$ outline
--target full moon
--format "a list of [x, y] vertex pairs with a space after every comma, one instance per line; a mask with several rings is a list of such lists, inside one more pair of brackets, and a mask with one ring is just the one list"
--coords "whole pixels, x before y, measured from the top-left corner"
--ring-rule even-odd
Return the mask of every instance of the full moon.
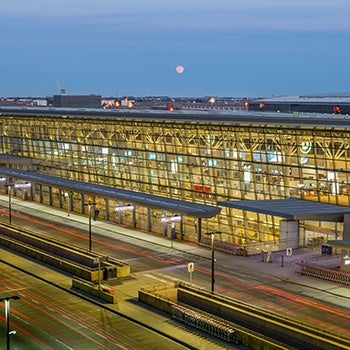
[[180, 74], [184, 72], [184, 67], [182, 65], [178, 65], [176, 68], [176, 72]]

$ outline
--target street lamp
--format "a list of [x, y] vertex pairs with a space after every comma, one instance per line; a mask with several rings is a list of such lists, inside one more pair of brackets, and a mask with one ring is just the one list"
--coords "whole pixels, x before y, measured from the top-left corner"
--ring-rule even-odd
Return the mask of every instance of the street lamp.
[[215, 234], [221, 234], [221, 232], [217, 231], [213, 232], [204, 233], [207, 234], [205, 235], [211, 236], [211, 240], [212, 254], [211, 263], [212, 267], [211, 278], [211, 291], [214, 295], [214, 286], [215, 282], [214, 273], [214, 265], [215, 261], [214, 254], [214, 242]]
[[0, 299], [0, 301], [5, 303], [5, 310], [6, 328], [6, 335], [7, 345], [6, 349], [9, 350], [10, 350], [10, 335], [12, 334], [16, 334], [16, 331], [10, 331], [10, 300], [17, 300], [21, 298], [18, 296], [8, 296], [10, 297], [5, 297]]
[[92, 219], [92, 206], [95, 206], [96, 204], [96, 203], [89, 200], [87, 204], [84, 204], [88, 206], [88, 219], [89, 217], [88, 223], [89, 241], [89, 250], [91, 253], [92, 247], [92, 227], [91, 223]]
[[11, 197], [12, 193], [12, 187], [14, 187], [14, 183], [13, 185], [12, 180], [10, 177], [9, 182], [7, 185], [5, 185], [8, 189], [8, 203], [9, 221], [10, 226], [12, 222], [12, 201]]
[[89, 219], [88, 223], [89, 227], [89, 250], [91, 253], [92, 247], [92, 234], [91, 219], [91, 215], [92, 203], [90, 200], [88, 204], [89, 215]]

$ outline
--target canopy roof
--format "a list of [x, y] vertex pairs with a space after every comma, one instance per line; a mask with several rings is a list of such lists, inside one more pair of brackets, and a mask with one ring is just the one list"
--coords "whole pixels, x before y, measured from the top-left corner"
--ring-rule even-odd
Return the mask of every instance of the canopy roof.
[[295, 199], [296, 198], [291, 198], [287, 199], [267, 200], [255, 200], [221, 201], [217, 202], [219, 206], [232, 208], [275, 216], [277, 216], [291, 220], [316, 220], [320, 221], [343, 222], [344, 214], [350, 214], [350, 208], [348, 207], [311, 201]]
[[170, 211], [174, 213], [183, 214], [200, 218], [209, 218], [215, 216], [220, 212], [221, 208], [187, 201], [164, 197], [150, 194], [101, 185], [92, 183], [68, 179], [30, 171], [26, 171], [3, 167], [0, 167], [0, 175], [15, 179], [19, 179], [26, 182], [33, 182], [58, 188], [67, 191], [74, 191], [92, 196], [99, 196], [103, 197], [152, 208], [157, 208]]

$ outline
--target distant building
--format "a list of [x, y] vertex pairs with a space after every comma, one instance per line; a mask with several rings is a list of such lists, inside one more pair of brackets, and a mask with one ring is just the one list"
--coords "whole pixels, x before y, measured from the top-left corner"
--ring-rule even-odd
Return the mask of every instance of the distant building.
[[49, 104], [48, 103], [47, 99], [33, 99], [32, 104], [34, 106], [40, 106], [45, 107]]
[[71, 95], [62, 94], [58, 95], [54, 95], [53, 98], [53, 107], [57, 107], [78, 108], [101, 108], [101, 95], [94, 95], [96, 94], [88, 95]]
[[341, 114], [350, 114], [350, 94], [332, 94], [328, 95], [311, 95], [291, 96], [277, 97], [253, 100], [249, 102], [249, 110], [256, 111], [276, 112], [287, 113], [318, 113]]

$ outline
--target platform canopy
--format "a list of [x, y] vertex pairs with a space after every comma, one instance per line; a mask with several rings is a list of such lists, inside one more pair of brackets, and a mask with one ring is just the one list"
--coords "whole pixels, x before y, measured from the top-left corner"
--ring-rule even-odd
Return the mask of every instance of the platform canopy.
[[348, 207], [311, 201], [290, 198], [288, 199], [264, 200], [248, 200], [226, 201], [218, 201], [219, 206], [266, 214], [269, 215], [276, 216], [291, 220], [314, 220], [319, 221], [340, 222], [344, 222], [344, 214], [350, 214], [350, 208]]
[[74, 191], [91, 196], [98, 196], [134, 204], [146, 207], [168, 210], [174, 213], [183, 214], [199, 218], [209, 218], [219, 214], [221, 208], [218, 207], [181, 200], [139, 192], [101, 185], [83, 181], [73, 180], [31, 171], [27, 171], [3, 167], [0, 167], [0, 176], [4, 176], [8, 178], [17, 179], [26, 182], [32, 182], [57, 188], [66, 191]]

